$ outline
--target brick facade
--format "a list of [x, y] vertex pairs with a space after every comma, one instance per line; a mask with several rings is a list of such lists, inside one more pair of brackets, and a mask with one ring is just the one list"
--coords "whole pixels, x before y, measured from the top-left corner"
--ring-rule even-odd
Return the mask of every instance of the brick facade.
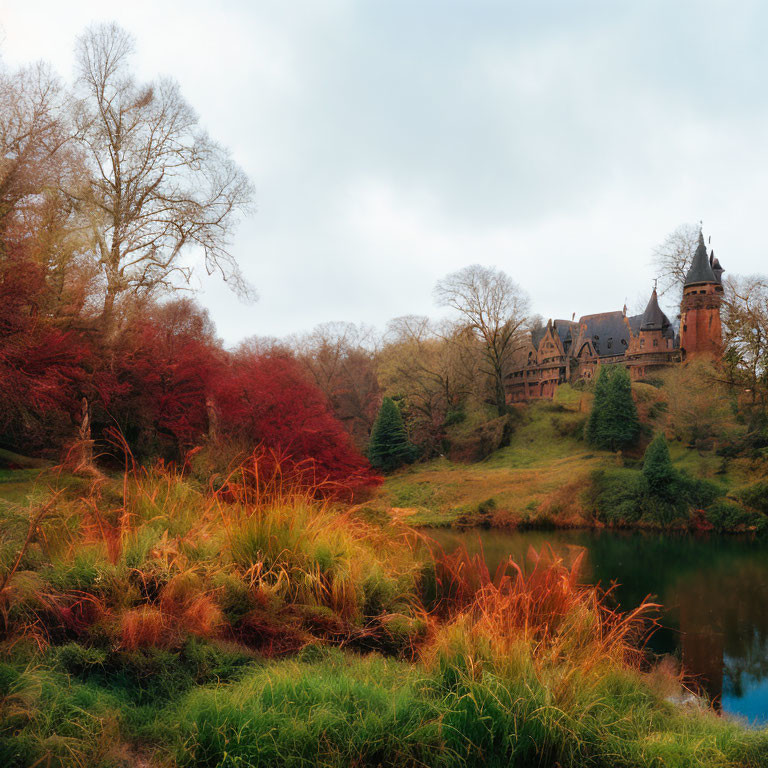
[[559, 384], [594, 377], [599, 364], [621, 364], [627, 366], [633, 380], [647, 379], [663, 368], [699, 354], [720, 355], [722, 346], [720, 308], [723, 290], [721, 278], [723, 271], [713, 253], [708, 256], [703, 238], [700, 233], [699, 244], [686, 278], [681, 308], [679, 334], [659, 306], [655, 288], [642, 315], [627, 316], [626, 310], [582, 316], [578, 321], [550, 320], [545, 327], [533, 330], [527, 342], [517, 355], [514, 366], [506, 378], [507, 402], [512, 403], [553, 397]]

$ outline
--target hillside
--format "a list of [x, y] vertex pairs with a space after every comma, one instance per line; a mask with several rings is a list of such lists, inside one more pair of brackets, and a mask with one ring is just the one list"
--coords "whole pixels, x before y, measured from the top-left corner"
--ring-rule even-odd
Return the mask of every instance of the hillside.
[[[642, 464], [643, 452], [652, 434], [665, 427], [663, 416], [655, 413], [653, 406], [659, 391], [647, 384], [635, 384], [633, 388], [644, 423], [644, 435], [638, 448], [624, 455], [593, 449], [583, 440], [583, 428], [591, 400], [591, 394], [561, 385], [554, 401], [539, 401], [518, 409], [517, 423], [508, 446], [495, 451], [483, 461], [472, 463], [457, 462], [444, 457], [408, 467], [388, 477], [373, 504], [414, 525], [441, 526], [468, 524], [488, 524], [496, 526], [553, 526], [564, 527], [594, 525], [595, 519], [584, 499], [597, 470], [638, 469]], [[692, 477], [712, 481], [728, 493], [761, 479], [760, 467], [745, 459], [725, 459], [714, 450], [695, 449], [678, 440], [670, 440], [669, 447], [675, 467]]]

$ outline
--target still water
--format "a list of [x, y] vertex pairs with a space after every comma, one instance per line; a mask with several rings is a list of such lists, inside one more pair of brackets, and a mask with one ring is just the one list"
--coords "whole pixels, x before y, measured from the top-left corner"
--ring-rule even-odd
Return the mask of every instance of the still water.
[[491, 572], [510, 555], [518, 562], [524, 562], [530, 546], [537, 550], [548, 542], [568, 563], [582, 550], [586, 550], [582, 573], [584, 583], [618, 584], [614, 596], [625, 610], [637, 606], [648, 594], [663, 605], [662, 626], [651, 639], [650, 647], [658, 653], [673, 654], [696, 677], [719, 707], [759, 725], [768, 722], [768, 542], [732, 537], [693, 537], [688, 535], [597, 531], [546, 531], [510, 532], [491, 530], [460, 533], [436, 531], [430, 533], [447, 551], [463, 542], [471, 552], [482, 550]]

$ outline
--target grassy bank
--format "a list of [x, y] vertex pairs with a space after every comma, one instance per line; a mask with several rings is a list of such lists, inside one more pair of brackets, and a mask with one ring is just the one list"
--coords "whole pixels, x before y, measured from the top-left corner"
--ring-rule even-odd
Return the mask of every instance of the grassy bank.
[[[410, 529], [370, 509], [341, 507], [289, 482], [258, 483], [256, 466], [243, 466], [213, 492], [166, 468], [88, 483], [47, 473], [34, 480], [22, 475], [0, 484], [2, 580], [0, 584], [0, 764], [4, 766], [229, 766], [655, 766], [760, 766], [768, 759], [768, 733], [721, 719], [703, 704], [681, 705], [686, 690], [674, 670], [656, 665], [642, 653], [649, 605], [627, 616], [610, 611], [597, 589], [579, 584], [578, 561], [568, 567], [546, 551], [523, 570], [511, 562], [495, 576], [465, 552], [434, 558]], [[27, 496], [20, 504], [18, 487], [7, 497], [2, 488], [26, 483]]]
[[[536, 402], [521, 411], [509, 444], [478, 463], [462, 463], [443, 458], [407, 467], [389, 476], [372, 506], [416, 526], [489, 525], [495, 527], [586, 527], [612, 525], [635, 527], [657, 527], [666, 524], [635, 513], [623, 517], [596, 503], [601, 475], [616, 479], [618, 485], [639, 477], [644, 446], [655, 430], [661, 428], [662, 419], [648, 421], [647, 434], [636, 450], [621, 455], [591, 448], [584, 442], [583, 431], [590, 395], [563, 386], [554, 402]], [[746, 459], [725, 459], [713, 450], [697, 450], [675, 440], [669, 446], [675, 468], [687, 477], [713, 484], [715, 497], [731, 506], [712, 512], [713, 527], [722, 532], [755, 529], [754, 509], [743, 506], [738, 493], [760, 481], [766, 468]], [[672, 521], [679, 526], [688, 527], [689, 519]], [[650, 385], [635, 385], [647, 390]]]

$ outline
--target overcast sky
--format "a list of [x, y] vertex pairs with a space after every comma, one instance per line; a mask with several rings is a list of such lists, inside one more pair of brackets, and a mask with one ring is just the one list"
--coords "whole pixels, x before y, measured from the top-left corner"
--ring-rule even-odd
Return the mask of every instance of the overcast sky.
[[621, 308], [626, 298], [632, 310], [653, 285], [652, 250], [679, 223], [701, 221], [727, 272], [768, 271], [765, 223], [768, 169], [768, 2], [621, 2], [437, 0], [249, 0], [241, 2], [140, 2], [0, 0], [0, 53], [8, 66], [47, 58], [66, 79], [72, 79], [74, 38], [92, 21], [117, 21], [137, 38], [136, 72], [145, 80], [161, 74], [174, 76], [213, 137], [229, 147], [255, 183], [257, 209], [238, 229], [232, 249], [261, 298], [255, 305], [241, 304], [217, 278], [201, 280], [201, 298], [228, 344], [252, 335], [283, 336], [331, 320], [365, 322], [382, 328], [388, 319], [408, 313], [438, 315], [432, 299], [433, 283], [447, 273], [473, 262], [501, 267], [529, 292], [535, 310], [545, 316], [566, 317]]

